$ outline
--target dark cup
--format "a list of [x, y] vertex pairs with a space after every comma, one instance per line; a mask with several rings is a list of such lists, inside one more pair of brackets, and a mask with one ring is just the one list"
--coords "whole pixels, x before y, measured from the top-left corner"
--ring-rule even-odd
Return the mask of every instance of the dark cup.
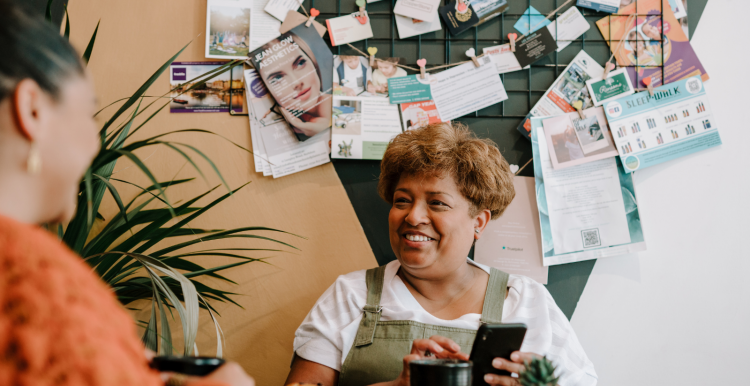
[[173, 372], [187, 375], [200, 376], [208, 375], [224, 363], [224, 359], [212, 357], [188, 357], [166, 356], [156, 356], [151, 360], [150, 367], [161, 372]]
[[426, 359], [410, 361], [410, 386], [471, 386], [472, 382], [472, 362], [453, 359]]

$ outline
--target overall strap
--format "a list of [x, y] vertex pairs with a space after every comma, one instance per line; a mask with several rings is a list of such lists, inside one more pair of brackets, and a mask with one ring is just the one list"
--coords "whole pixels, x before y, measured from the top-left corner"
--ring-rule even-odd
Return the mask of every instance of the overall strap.
[[507, 291], [507, 286], [509, 275], [504, 272], [490, 267], [490, 275], [484, 300], [482, 314], [480, 322], [484, 324], [493, 323], [501, 323], [503, 307]]
[[363, 309], [364, 313], [353, 345], [356, 347], [372, 344], [376, 327], [380, 319], [382, 307], [380, 305], [382, 291], [386, 266], [385, 265], [377, 268], [370, 269], [366, 271], [366, 281], [368, 292], [366, 304]]

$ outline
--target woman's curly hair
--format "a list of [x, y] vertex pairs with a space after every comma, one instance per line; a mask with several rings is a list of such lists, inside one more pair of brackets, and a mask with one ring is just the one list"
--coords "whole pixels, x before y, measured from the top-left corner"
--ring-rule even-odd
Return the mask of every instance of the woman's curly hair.
[[435, 123], [419, 129], [406, 131], [398, 135], [390, 142], [381, 162], [381, 171], [378, 186], [378, 193], [383, 200], [392, 204], [395, 190], [400, 178], [405, 175], [450, 177], [454, 178], [459, 190], [472, 204], [470, 215], [474, 216], [480, 211], [486, 209], [490, 210], [492, 219], [498, 218], [515, 196], [512, 173], [508, 164], [493, 141], [486, 139], [479, 139], [464, 124]]

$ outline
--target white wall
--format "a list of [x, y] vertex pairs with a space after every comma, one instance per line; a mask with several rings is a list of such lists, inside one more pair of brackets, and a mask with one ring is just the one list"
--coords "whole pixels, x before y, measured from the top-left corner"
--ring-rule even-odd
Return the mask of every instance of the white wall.
[[750, 384], [750, 223], [750, 112], [749, 50], [750, 2], [739, 0], [713, 0], [708, 3], [692, 40], [692, 44], [711, 78], [706, 87], [724, 145], [637, 172], [635, 182], [648, 250], [639, 254], [598, 260], [572, 319], [572, 324], [597, 371], [601, 385], [687, 385]]

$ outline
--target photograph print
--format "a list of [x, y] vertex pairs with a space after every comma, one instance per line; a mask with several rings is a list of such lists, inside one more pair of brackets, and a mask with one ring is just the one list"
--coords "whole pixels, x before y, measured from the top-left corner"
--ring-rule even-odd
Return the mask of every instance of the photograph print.
[[206, 40], [205, 58], [232, 59], [245, 58], [249, 52], [250, 30], [250, 16], [252, 1], [244, 0], [208, 0], [207, 5]]
[[580, 118], [577, 112], [570, 113], [545, 119], [543, 123], [544, 131], [549, 150], [553, 168], [560, 169], [619, 155], [618, 154], [607, 125], [605, 115], [602, 107], [595, 107], [583, 111], [585, 118]]

